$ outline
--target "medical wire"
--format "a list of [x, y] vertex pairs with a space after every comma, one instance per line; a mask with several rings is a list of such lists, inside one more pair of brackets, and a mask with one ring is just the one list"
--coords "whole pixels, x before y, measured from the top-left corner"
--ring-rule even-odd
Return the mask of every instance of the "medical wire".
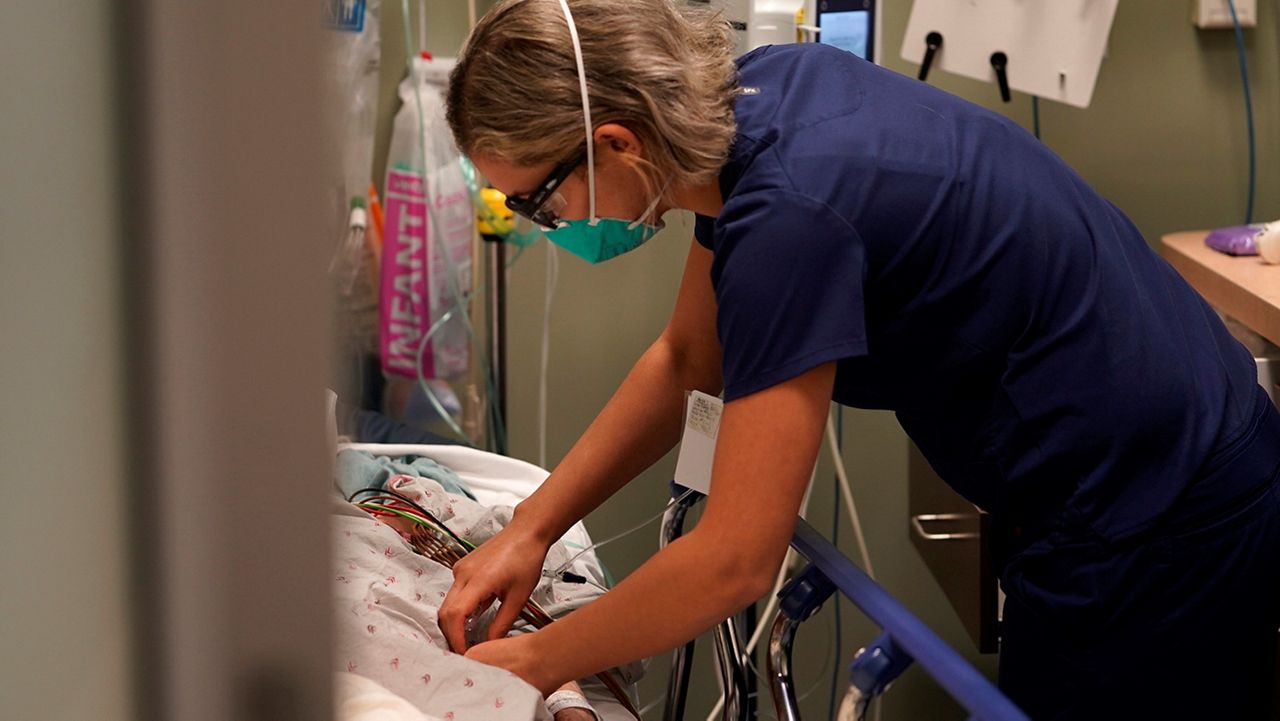
[[[376, 515], [387, 512], [410, 519], [416, 523], [405, 539], [416, 552], [450, 569], [476, 547], [455, 534], [429, 512], [406, 497], [392, 490], [372, 487], [358, 490], [348, 497], [349, 501], [362, 493], [375, 493], [379, 496], [393, 496], [420, 511], [427, 518], [432, 519], [429, 523], [408, 513], [395, 513], [395, 509], [378, 508], [370, 509], [365, 506], [379, 504], [357, 503], [353, 504]], [[622, 686], [614, 677], [612, 670], [605, 670], [596, 675], [626, 710], [639, 720], [641, 716]], [[545, 628], [556, 620], [534, 600], [528, 598], [521, 609], [519, 616], [536, 629]], [[460, 550], [447, 545], [451, 539], [459, 544]]]
[[849, 516], [861, 559], [866, 573], [874, 581], [875, 575], [862, 526], [843, 459], [839, 451], [833, 424], [829, 421], [826, 431], [828, 444], [841, 490], [841, 496]]
[[389, 488], [367, 487], [354, 492], [347, 497], [348, 502], [355, 503], [354, 499], [361, 494], [382, 495], [392, 497], [408, 505], [447, 534], [456, 542], [465, 547], [474, 549], [476, 545], [456, 534], [430, 512], [406, 496]]
[[[442, 523], [432, 517], [426, 517], [416, 512], [396, 507], [378, 499], [384, 494], [380, 493], [368, 500], [352, 503], [363, 509], [399, 516], [423, 525], [432, 526], [438, 526], [440, 530], [446, 533], [450, 533], [449, 529]], [[565, 572], [560, 577], [554, 576], [549, 572], [544, 572], [544, 576], [569, 583], [593, 586], [603, 592], [608, 592], [609, 588], [593, 581], [584, 575]], [[476, 549], [476, 545], [464, 538], [455, 535], [454, 539], [468, 551]], [[375, 489], [361, 489], [372, 494]], [[404, 503], [413, 503], [408, 501], [400, 501]], [[415, 503], [412, 508], [417, 508]]]
[[665, 695], [660, 695], [640, 709], [640, 713], [642, 717], [667, 699]]
[[570, 34], [575, 56], [575, 60], [578, 76], [584, 122], [588, 185], [589, 217], [592, 224], [596, 222], [596, 190], [594, 170], [594, 157], [593, 126], [589, 100], [588, 86], [580, 40], [567, 0], [559, 0]]
[[443, 405], [434, 391], [429, 386], [422, 370], [422, 364], [426, 348], [432, 336], [452, 318], [457, 306], [444, 314], [431, 325], [425, 335], [420, 339], [416, 355], [417, 382], [420, 388], [440, 417], [459, 438], [470, 445], [469, 440], [457, 422]]
[[516, 246], [516, 250], [514, 254], [507, 262], [505, 267], [510, 270], [522, 256], [527, 247], [527, 246], [520, 245]]
[[405, 510], [372, 501], [363, 501], [353, 504], [362, 508], [375, 510], [399, 516], [423, 524], [427, 523], [426, 519], [422, 517]]
[[1242, 27], [1238, 18], [1234, 0], [1228, 0], [1228, 6], [1231, 15], [1236, 43], [1245, 105], [1248, 140], [1248, 184], [1245, 221], [1245, 225], [1252, 224], [1256, 183], [1256, 150], [1255, 129], [1251, 96], [1251, 90], [1247, 67], [1247, 56]]
[[[824, 662], [816, 676], [814, 683], [797, 697], [797, 702], [807, 699], [821, 687], [828, 672], [832, 668], [833, 658], [838, 655], [838, 641], [833, 642], [829, 624], [825, 636], [828, 640], [828, 645], [823, 653]], [[744, 660], [749, 669], [765, 687], [771, 687], [771, 680], [758, 669], [753, 659], [751, 651], [749, 647], [744, 653]], [[708, 716], [708, 721], [712, 721], [721, 715], [725, 700], [725, 696], [722, 690], [720, 698]], [[758, 696], [758, 694], [748, 694], [748, 696]], [[766, 618], [772, 614], [766, 614]]]
[[1034, 95], [1031, 97], [1032, 105], [1033, 131], [1036, 139], [1041, 140], [1040, 110], [1039, 97]]
[[[815, 676], [815, 681], [796, 698], [797, 702], [810, 698], [823, 684], [828, 671], [832, 669], [832, 665], [839, 654], [839, 642], [830, 640], [836, 637], [831, 633], [832, 629], [830, 623], [824, 628], [827, 633], [823, 635], [828, 639], [828, 644], [823, 653], [824, 663]], [[745, 660], [749, 668], [767, 688], [771, 685], [769, 678], [759, 671], [749, 654]], [[838, 663], [834, 664], [838, 670]]]
[[668, 502], [658, 513], [637, 525], [623, 532], [599, 542], [595, 542], [579, 551], [551, 573], [557, 577], [565, 571], [572, 563], [585, 554], [640, 530], [662, 517], [671, 506], [678, 504], [696, 491], [689, 489], [674, 499]]
[[540, 353], [539, 402], [538, 408], [539, 420], [538, 432], [539, 438], [538, 466], [545, 469], [547, 464], [548, 375], [550, 351], [551, 311], [555, 292], [558, 284], [559, 266], [559, 257], [556, 247], [547, 241], [546, 272], [544, 295], [544, 313]]
[[[865, 537], [857, 510], [847, 472], [839, 447], [841, 444], [835, 436], [833, 425], [829, 422], [827, 428], [828, 446], [831, 452], [833, 463], [848, 515], [849, 515], [862, 562], [868, 577], [875, 581], [875, 575]], [[880, 695], [871, 701], [874, 706], [874, 717], [876, 721], [880, 721], [881, 707]]]
[[[426, 384], [427, 380], [421, 369], [426, 347], [432, 337], [451, 319], [458, 308], [455, 306], [434, 322], [420, 340], [416, 354], [417, 380], [420, 388], [437, 413], [461, 439], [471, 445], [465, 434], [444, 407], [430, 387]], [[492, 429], [495, 439], [500, 445], [505, 443], [505, 424], [501, 414], [501, 410], [495, 402], [491, 415]], [[507, 263], [506, 268], [511, 268], [524, 252], [525, 246], [518, 246], [515, 256]], [[483, 294], [487, 284], [482, 282], [473, 293], [476, 295]]]

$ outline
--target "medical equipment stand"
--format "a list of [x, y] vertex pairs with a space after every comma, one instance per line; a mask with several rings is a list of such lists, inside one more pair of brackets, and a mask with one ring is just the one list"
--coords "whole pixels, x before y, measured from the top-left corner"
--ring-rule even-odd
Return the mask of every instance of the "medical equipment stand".
[[[747, 702], [750, 686], [746, 660], [735, 620], [731, 618], [719, 624], [714, 633], [717, 666], [721, 688], [725, 696], [722, 718], [726, 721], [749, 721], [751, 717], [751, 704]], [[664, 721], [676, 721], [683, 720], [696, 639], [689, 642], [673, 651], [671, 670], [668, 683], [667, 702], [664, 711]], [[686, 497], [668, 505], [663, 515], [659, 545], [662, 549], [681, 536], [687, 511], [703, 496], [694, 492]], [[673, 496], [677, 498], [686, 490], [672, 482]]]
[[[914, 660], [969, 712], [971, 721], [1029, 721], [1028, 717], [965, 660], [802, 519], [798, 519], [791, 547], [810, 562], [779, 591], [780, 604], [769, 641], [768, 669], [778, 721], [799, 721], [800, 717], [791, 670], [791, 651], [798, 625], [814, 615], [831, 594], [840, 591], [883, 631], [879, 637], [855, 654], [850, 666], [850, 683], [865, 700], [881, 694]], [[726, 697], [723, 720], [742, 721], [745, 717], [746, 683], [745, 658], [738, 643], [736, 624], [729, 618], [716, 631], [717, 661]], [[683, 717], [693, 646], [692, 642], [674, 651], [664, 721], [678, 721]], [[694, 493], [669, 506], [664, 515], [660, 547], [680, 536], [688, 509], [703, 496]], [[687, 490], [672, 482], [672, 498], [678, 498]]]
[[[482, 244], [485, 249], [486, 307], [487, 346], [493, 380], [493, 399], [490, 413], [496, 413], [498, 421], [504, 422], [507, 417], [506, 314], [506, 245], [502, 238], [496, 235], [481, 234]], [[504, 437], [495, 433], [492, 439], [494, 452], [505, 455], [508, 451]]]

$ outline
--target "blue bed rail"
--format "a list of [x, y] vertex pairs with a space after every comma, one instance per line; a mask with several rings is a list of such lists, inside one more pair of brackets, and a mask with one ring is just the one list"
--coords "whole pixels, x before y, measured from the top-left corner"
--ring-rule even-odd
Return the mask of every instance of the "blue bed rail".
[[885, 633], [853, 663], [853, 680], [867, 693], [878, 693], [914, 660], [977, 720], [984, 721], [1028, 721], [1029, 717], [1020, 710], [979, 672], [803, 519], [798, 519], [791, 546], [809, 561], [810, 567], [791, 584], [780, 593], [785, 612], [789, 604], [798, 613], [807, 615], [830, 594], [832, 586], [848, 598]]

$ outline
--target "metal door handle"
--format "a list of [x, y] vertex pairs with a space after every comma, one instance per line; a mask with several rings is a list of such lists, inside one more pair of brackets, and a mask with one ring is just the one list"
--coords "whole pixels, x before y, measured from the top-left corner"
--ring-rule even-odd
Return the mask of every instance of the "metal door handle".
[[975, 514], [946, 513], [942, 514], [918, 514], [911, 516], [911, 522], [913, 529], [922, 539], [932, 541], [965, 540], [979, 539], [979, 533], [975, 532], [941, 533], [930, 533], [925, 530], [924, 523], [942, 523], [969, 520], [975, 520], [979, 517]]

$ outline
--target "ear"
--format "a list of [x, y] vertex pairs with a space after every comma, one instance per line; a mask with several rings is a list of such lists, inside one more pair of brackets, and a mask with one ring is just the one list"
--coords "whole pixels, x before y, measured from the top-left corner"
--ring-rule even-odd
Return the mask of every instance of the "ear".
[[621, 124], [613, 123], [605, 123], [596, 128], [593, 134], [593, 139], [598, 147], [606, 147], [617, 153], [641, 157], [643, 148], [639, 138], [630, 130]]

